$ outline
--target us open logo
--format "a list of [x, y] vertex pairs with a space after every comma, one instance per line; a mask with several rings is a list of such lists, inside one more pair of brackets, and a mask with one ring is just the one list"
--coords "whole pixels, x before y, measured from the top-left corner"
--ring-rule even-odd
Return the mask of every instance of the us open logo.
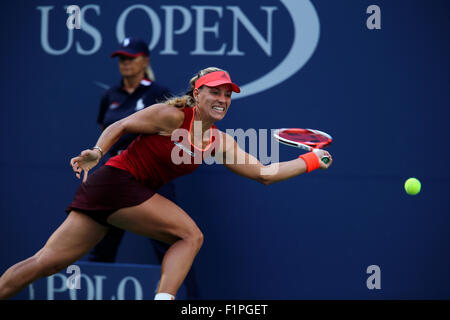
[[[149, 48], [153, 55], [174, 56], [174, 69], [180, 62], [180, 67], [190, 65], [209, 65], [208, 61], [219, 61], [231, 66], [238, 65], [251, 69], [245, 75], [252, 76], [246, 78], [244, 83], [240, 83], [242, 93], [232, 98], [238, 99], [259, 93], [269, 89], [288, 79], [302, 68], [312, 56], [318, 43], [320, 30], [319, 19], [311, 0], [280, 0], [266, 1], [262, 4], [254, 2], [243, 5], [236, 1], [212, 1], [205, 5], [192, 0], [181, 5], [177, 2], [171, 4], [166, 1], [154, 1], [144, 4], [137, 3], [122, 7], [118, 7], [113, 15], [106, 18], [113, 22], [114, 28], [106, 28], [102, 7], [105, 3], [80, 6], [79, 16], [82, 23], [82, 29], [66, 28], [56, 35], [53, 20], [59, 15], [67, 15], [63, 6], [44, 5], [35, 7], [41, 14], [40, 39], [42, 49], [49, 55], [62, 55], [73, 51], [80, 55], [92, 55], [97, 53], [106, 41], [116, 44], [123, 42], [134, 31], [128, 26], [138, 19], [140, 29], [146, 31]], [[270, 69], [263, 68], [255, 63], [253, 56], [263, 54], [270, 62]], [[281, 48], [273, 43], [286, 39], [289, 43]], [[55, 44], [65, 43], [64, 47], [57, 48]], [[227, 69], [233, 75], [235, 70], [231, 67]], [[242, 47], [249, 48], [251, 42], [251, 50], [246, 50]]]

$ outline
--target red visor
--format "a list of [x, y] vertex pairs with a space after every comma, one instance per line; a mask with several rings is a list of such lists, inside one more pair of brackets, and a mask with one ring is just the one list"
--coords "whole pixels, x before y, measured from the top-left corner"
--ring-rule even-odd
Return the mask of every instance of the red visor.
[[240, 89], [236, 84], [232, 83], [232, 82], [229, 76], [226, 72], [222, 71], [216, 71], [207, 74], [201, 77], [196, 81], [195, 86], [196, 89], [200, 88], [203, 84], [209, 87], [215, 87], [224, 84], [230, 84], [232, 88], [232, 91], [239, 93]]

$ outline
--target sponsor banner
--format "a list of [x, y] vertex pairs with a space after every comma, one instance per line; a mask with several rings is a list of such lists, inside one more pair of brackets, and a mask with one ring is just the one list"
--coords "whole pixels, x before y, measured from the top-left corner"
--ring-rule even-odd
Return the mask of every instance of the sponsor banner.
[[[320, 35], [320, 27], [319, 16], [310, 0], [271, 0], [252, 3], [212, 1], [193, 1], [186, 3], [154, 1], [145, 4], [137, 3], [123, 4], [111, 8], [107, 2], [101, 1], [94, 3], [74, 5], [70, 7], [58, 4], [37, 4], [35, 8], [40, 17], [39, 41], [41, 50], [49, 57], [77, 55], [87, 57], [98, 55], [103, 47], [114, 48], [132, 35], [146, 40], [152, 57], [158, 57], [157, 61], [163, 65], [171, 65], [174, 70], [185, 70], [190, 65], [200, 65], [202, 69], [209, 64], [223, 64], [236, 78], [241, 79], [241, 93], [233, 98], [239, 99], [265, 91], [285, 81], [294, 75], [309, 61], [316, 49]], [[103, 88], [108, 86], [98, 79], [92, 81]], [[193, 72], [201, 68], [197, 67], [189, 71]], [[66, 23], [62, 25], [63, 19], [67, 19]]]
[[[100, 263], [79, 261], [58, 273], [49, 277], [40, 279], [31, 284], [13, 299], [18, 300], [153, 300], [160, 276], [161, 268], [157, 265], [144, 265], [112, 263]], [[182, 286], [177, 295], [177, 299], [183, 299], [186, 297], [184, 285]]]

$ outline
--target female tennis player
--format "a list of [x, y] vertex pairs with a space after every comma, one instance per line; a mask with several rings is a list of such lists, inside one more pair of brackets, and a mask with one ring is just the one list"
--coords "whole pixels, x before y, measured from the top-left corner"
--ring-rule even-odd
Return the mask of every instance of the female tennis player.
[[[260, 182], [266, 185], [287, 179], [318, 168], [326, 169], [332, 164], [332, 156], [326, 151], [320, 150], [317, 155], [311, 151], [296, 159], [265, 166], [252, 156], [241, 149], [233, 138], [215, 127], [214, 123], [224, 118], [230, 105], [232, 92], [240, 93], [239, 87], [232, 82], [227, 72], [217, 68], [206, 68], [190, 80], [190, 91], [184, 96], [175, 98], [142, 110], [114, 123], [104, 130], [93, 149], [82, 151], [80, 155], [71, 159], [70, 163], [78, 179], [84, 177], [73, 201], [66, 210], [68, 214], [67, 218], [50, 237], [44, 246], [33, 256], [9, 268], [0, 279], [0, 299], [10, 298], [38, 278], [52, 275], [67, 267], [82, 257], [104, 237], [110, 225], [171, 244], [162, 262], [160, 282], [155, 299], [173, 300], [203, 242], [203, 234], [189, 215], [178, 206], [155, 192], [156, 188], [179, 176], [190, 173], [200, 165], [193, 159], [198, 156], [212, 155], [218, 159], [228, 159], [220, 162], [234, 173]], [[89, 172], [122, 135], [127, 133], [140, 134], [124, 152], [112, 158], [88, 177]], [[318, 159], [325, 155], [331, 160], [326, 164]]]

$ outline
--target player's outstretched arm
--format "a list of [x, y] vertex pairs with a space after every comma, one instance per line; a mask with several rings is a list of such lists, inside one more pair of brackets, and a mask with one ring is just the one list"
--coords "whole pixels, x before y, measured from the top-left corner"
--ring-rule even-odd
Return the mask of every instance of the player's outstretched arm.
[[[307, 172], [307, 164], [303, 159], [299, 158], [292, 160], [264, 165], [255, 157], [241, 149], [235, 140], [230, 136], [222, 132], [221, 139], [222, 137], [221, 152], [216, 153], [216, 157], [220, 157], [220, 160], [226, 168], [235, 173], [262, 183], [267, 185], [294, 177]], [[332, 163], [332, 157], [326, 150], [320, 150], [318, 157], [328, 156], [331, 160], [326, 164], [320, 161], [320, 169], [327, 169]]]

